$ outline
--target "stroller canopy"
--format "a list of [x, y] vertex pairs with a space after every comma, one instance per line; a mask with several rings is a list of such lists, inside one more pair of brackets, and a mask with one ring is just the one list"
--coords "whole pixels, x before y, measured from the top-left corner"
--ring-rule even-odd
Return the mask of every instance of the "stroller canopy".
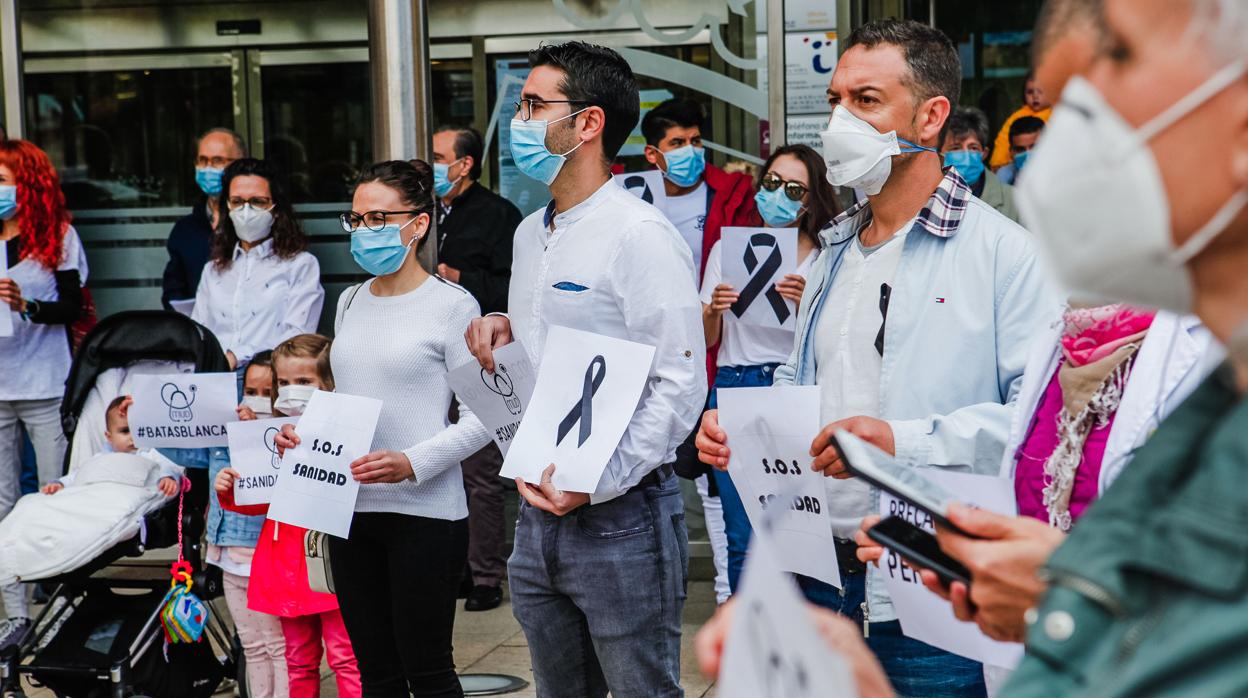
[[100, 374], [110, 369], [124, 367], [141, 360], [155, 360], [192, 363], [196, 372], [227, 372], [231, 370], [224, 352], [215, 336], [205, 327], [185, 316], [171, 311], [140, 310], [120, 312], [103, 320], [86, 336], [71, 367], [61, 408], [62, 427], [67, 436], [72, 438], [82, 409], [92, 388]]

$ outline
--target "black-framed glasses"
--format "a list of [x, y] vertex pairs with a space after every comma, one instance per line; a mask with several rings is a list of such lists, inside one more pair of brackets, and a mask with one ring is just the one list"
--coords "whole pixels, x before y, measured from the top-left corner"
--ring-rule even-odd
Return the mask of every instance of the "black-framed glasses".
[[808, 191], [808, 187], [800, 182], [794, 181], [786, 181], [774, 173], [768, 172], [761, 181], [761, 187], [768, 192], [773, 192], [782, 187], [784, 188], [785, 194], [790, 200], [799, 201], [805, 196]]
[[339, 218], [342, 229], [349, 233], [354, 233], [362, 226], [373, 232], [380, 232], [387, 223], [387, 217], [391, 215], [410, 215], [415, 216], [424, 212], [415, 210], [389, 211], [375, 210], [360, 214], [351, 211], [340, 214]]
[[254, 209], [269, 210], [274, 204], [273, 200], [269, 197], [254, 197], [250, 198], [234, 197], [229, 197], [226, 199], [229, 210], [236, 210], [248, 204]]
[[211, 167], [218, 169], [222, 169], [235, 161], [235, 158], [224, 157], [220, 156], [212, 157], [198, 156], [195, 161], [196, 167], [201, 168]]
[[516, 110], [516, 116], [522, 121], [528, 121], [532, 119], [533, 110], [534, 106], [539, 106], [549, 104], [590, 104], [590, 102], [583, 100], [547, 100], [526, 98], [514, 103]]

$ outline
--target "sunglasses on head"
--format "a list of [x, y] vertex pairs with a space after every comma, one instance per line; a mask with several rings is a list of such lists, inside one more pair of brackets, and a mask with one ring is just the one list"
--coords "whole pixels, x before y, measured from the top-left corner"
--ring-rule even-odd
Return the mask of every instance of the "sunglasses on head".
[[805, 196], [808, 191], [807, 186], [799, 182], [793, 181], [786, 181], [781, 178], [775, 173], [768, 172], [761, 181], [761, 187], [768, 192], [773, 192], [783, 187], [785, 195], [791, 200], [795, 201], [799, 201]]

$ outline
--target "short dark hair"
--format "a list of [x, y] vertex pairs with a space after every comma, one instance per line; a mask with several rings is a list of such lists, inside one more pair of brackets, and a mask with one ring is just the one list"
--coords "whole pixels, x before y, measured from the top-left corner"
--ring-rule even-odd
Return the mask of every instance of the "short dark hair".
[[478, 180], [482, 172], [482, 163], [484, 147], [481, 134], [473, 128], [467, 127], [446, 126], [438, 129], [437, 133], [449, 132], [455, 134], [453, 148], [456, 158], [472, 157], [473, 164], [468, 173], [469, 179]]
[[989, 122], [984, 112], [977, 108], [960, 106], [955, 108], [947, 121], [946, 127], [945, 138], [963, 139], [967, 134], [973, 134], [979, 141], [981, 146], [986, 150], [991, 147]]
[[1011, 141], [1016, 136], [1026, 135], [1040, 132], [1045, 128], [1046, 124], [1044, 120], [1034, 116], [1022, 116], [1011, 123], [1008, 132], [1008, 137]]
[[647, 144], [656, 147], [666, 136], [667, 131], [671, 128], [703, 128], [704, 120], [703, 112], [700, 104], [690, 99], [674, 98], [662, 102], [649, 111], [641, 120], [641, 130]]
[[921, 101], [944, 95], [953, 106], [958, 103], [962, 79], [960, 58], [954, 45], [947, 35], [934, 27], [912, 20], [885, 19], [867, 23], [856, 29], [849, 35], [845, 49], [860, 45], [871, 49], [883, 43], [900, 47], [910, 73], [909, 79], [903, 81]]
[[604, 156], [609, 160], [614, 159], [637, 123], [639, 114], [639, 92], [633, 72], [627, 61], [615, 51], [605, 47], [578, 41], [571, 41], [560, 44], [538, 46], [527, 54], [530, 67], [550, 66], [563, 72], [560, 89], [568, 100], [582, 101], [587, 105], [600, 107], [606, 115], [603, 137]]
[[827, 179], [826, 163], [822, 155], [809, 146], [802, 144], [789, 144], [775, 149], [758, 172], [755, 184], [756, 190], [760, 190], [763, 179], [777, 158], [784, 155], [795, 157], [805, 166], [809, 184], [806, 211], [798, 226], [801, 233], [817, 243], [820, 231], [841, 212], [841, 208], [833, 190]]
[[[271, 231], [273, 253], [282, 259], [289, 259], [308, 249], [308, 240], [294, 212], [292, 202], [285, 179], [274, 165], [269, 161], [246, 157], [233, 162], [225, 168], [222, 177], [222, 191], [220, 199], [224, 204], [228, 199], [232, 181], [239, 176], [257, 176], [268, 181], [273, 206], [271, 210], [273, 221]], [[238, 238], [227, 207], [221, 211], [216, 233], [212, 241], [212, 261], [216, 269], [221, 270], [230, 268]]]

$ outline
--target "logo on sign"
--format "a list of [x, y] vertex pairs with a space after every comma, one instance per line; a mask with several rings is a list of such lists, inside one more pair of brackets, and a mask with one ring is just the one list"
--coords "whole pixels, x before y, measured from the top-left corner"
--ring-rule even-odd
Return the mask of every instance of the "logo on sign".
[[[629, 191], [634, 193], [647, 203], [653, 204], [654, 200], [654, 196], [650, 189], [645, 177], [638, 175], [633, 175], [624, 178], [624, 188]], [[636, 194], [635, 189], [641, 189], [641, 194]]]
[[271, 467], [274, 469], [280, 469], [280, 456], [275, 443], [275, 438], [280, 431], [275, 427], [268, 427], [263, 435], [263, 441], [266, 448], [271, 454]]
[[780, 640], [781, 634], [779, 629], [774, 626], [763, 608], [762, 601], [755, 601], [750, 608], [751, 621], [761, 651], [755, 655], [757, 673], [768, 690], [767, 695], [791, 698], [802, 698], [810, 695], [810, 683], [807, 670], [801, 660], [781, 651]]
[[519, 415], [522, 410], [521, 400], [515, 393], [513, 381], [510, 377], [505, 366], [500, 363], [497, 367], [498, 371], [491, 376], [486, 369], [482, 368], [480, 373], [481, 379], [486, 388], [501, 397], [508, 411], [513, 415]]
[[174, 383], [165, 383], [162, 387], [160, 393], [162, 401], [169, 407], [169, 414], [171, 422], [191, 422], [194, 417], [191, 408], [196, 396], [197, 386], [193, 384], [189, 386], [190, 395]]

